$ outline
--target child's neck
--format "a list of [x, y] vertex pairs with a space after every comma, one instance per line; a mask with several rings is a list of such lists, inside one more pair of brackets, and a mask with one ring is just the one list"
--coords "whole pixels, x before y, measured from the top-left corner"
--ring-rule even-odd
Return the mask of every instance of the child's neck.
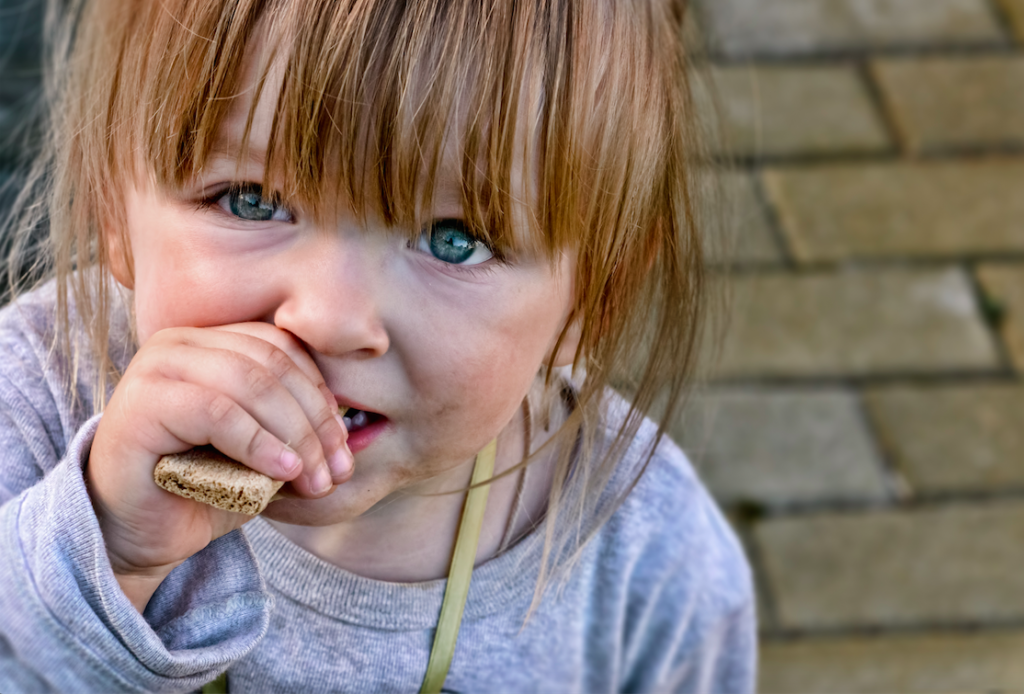
[[[363, 577], [394, 582], [417, 582], [445, 577], [448, 571], [465, 495], [457, 493], [439, 495], [393, 494], [359, 517], [333, 526], [307, 527], [269, 521], [287, 538], [328, 562]], [[557, 452], [553, 445], [531, 463], [527, 472], [516, 471], [494, 482], [491, 486], [477, 551], [476, 565], [498, 554], [505, 543], [525, 535], [542, 519], [546, 509]], [[520, 463], [524, 455], [526, 438], [530, 439], [530, 449], [535, 452], [548, 440], [560, 422], [552, 422], [546, 431], [543, 425], [544, 416], [530, 418], [535, 422], [527, 437], [524, 414], [522, 409], [499, 437], [495, 471], [496, 476]], [[469, 460], [438, 481], [441, 489], [459, 489], [468, 486], [475, 461]]]

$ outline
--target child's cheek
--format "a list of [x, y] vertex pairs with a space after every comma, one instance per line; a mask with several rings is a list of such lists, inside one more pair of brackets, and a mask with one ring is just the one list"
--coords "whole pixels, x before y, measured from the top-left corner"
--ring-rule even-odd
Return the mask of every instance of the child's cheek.
[[535, 345], [525, 345], [507, 333], [494, 336], [474, 354], [465, 356], [458, 367], [446, 381], [449, 385], [448, 392], [449, 416], [444, 418], [450, 422], [455, 435], [465, 435], [478, 450], [502, 430], [517, 412], [537, 373], [541, 357], [537, 356], [540, 351]]
[[145, 275], [140, 274], [136, 289], [136, 317], [140, 343], [159, 330], [172, 327], [204, 327], [262, 320], [271, 313], [273, 306], [270, 302], [275, 293], [273, 268], [265, 267], [258, 262], [242, 262], [238, 259], [214, 253], [201, 253], [188, 246], [166, 244], [154, 250]]
[[568, 311], [569, 288], [566, 281], [556, 281], [544, 273], [537, 273], [512, 291], [496, 292], [492, 302], [479, 306], [464, 305], [473, 313], [459, 331], [449, 323], [447, 332], [433, 334], [433, 344], [446, 345], [444, 349], [435, 353], [436, 365], [444, 365], [434, 370], [431, 384], [420, 384], [440, 396], [436, 401], [437, 413], [451, 428], [453, 437], [464, 436], [478, 449], [499, 433], [514, 416], [534, 381], [562, 327]]
[[247, 309], [245, 297], [236, 296], [234, 292], [212, 291], [203, 278], [187, 275], [176, 275], [167, 272], [160, 278], [142, 284], [136, 291], [136, 319], [140, 343], [144, 343], [147, 339], [160, 330], [173, 327], [203, 327], [254, 320], [254, 314]]

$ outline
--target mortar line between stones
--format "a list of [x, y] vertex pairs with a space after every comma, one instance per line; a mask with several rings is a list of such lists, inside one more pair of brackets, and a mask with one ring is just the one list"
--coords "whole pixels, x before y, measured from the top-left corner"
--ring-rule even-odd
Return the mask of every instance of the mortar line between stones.
[[1019, 374], [1011, 373], [1009, 378], [1002, 374], [962, 374], [954, 378], [947, 378], [941, 371], [934, 374], [898, 375], [876, 382], [857, 377], [843, 376], [832, 379], [820, 377], [759, 379], [755, 378], [740, 378], [713, 380], [702, 384], [701, 394], [738, 391], [784, 390], [794, 394], [811, 395], [842, 390], [850, 392], [865, 388], [890, 386], [919, 385], [940, 387], [962, 385], [976, 386], [993, 385], [1024, 385]]
[[866, 59], [870, 57], [891, 58], [918, 57], [929, 57], [940, 55], [966, 56], [1012, 54], [1016, 49], [1016, 43], [1010, 38], [1013, 34], [1005, 36], [1000, 42], [985, 40], [977, 42], [891, 45], [887, 46], [868, 46], [844, 48], [819, 47], [812, 52], [802, 53], [738, 53], [730, 55], [717, 51], [708, 52], [709, 63], [722, 66], [742, 65], [752, 63], [769, 64], [773, 65], [788, 64], [795, 66], [810, 64], [831, 64]]
[[1004, 367], [997, 369], [960, 370], [956, 369], [915, 373], [897, 370], [867, 374], [853, 374], [831, 375], [827, 374], [758, 376], [727, 376], [708, 379], [708, 386], [716, 388], [727, 387], [793, 388], [860, 388], [872, 386], [901, 385], [946, 385], [990, 383], [1005, 383], [1022, 384], [1021, 377], [1012, 368]]
[[[985, 326], [991, 336], [998, 358], [1002, 365], [1010, 371], [1014, 370], [1013, 362], [1009, 347], [1006, 343], [1001, 326], [993, 325], [986, 309], [988, 295], [978, 278], [976, 262], [966, 261], [963, 266], [971, 287], [977, 310], [984, 320]], [[1003, 315], [1002, 320], [1007, 319]]]
[[868, 99], [873, 105], [876, 113], [894, 150], [904, 158], [908, 158], [910, 150], [908, 137], [901, 126], [892, 105], [883, 90], [879, 79], [873, 67], [872, 56], [866, 56], [864, 60], [855, 63], [855, 70], [863, 86]]
[[713, 163], [724, 168], [756, 168], [816, 165], [835, 163], [844, 164], [873, 163], [893, 161], [895, 149], [888, 151], [839, 151], [815, 153], [811, 154], [799, 153], [783, 155], [779, 154], [755, 154], [739, 153], [724, 155], [717, 155], [712, 158]]
[[887, 442], [883, 431], [869, 411], [867, 400], [866, 388], [858, 388], [854, 391], [857, 416], [871, 440], [871, 446], [876, 456], [886, 483], [887, 490], [896, 504], [901, 505], [913, 499], [915, 495], [915, 491], [907, 475], [897, 462], [891, 445]]
[[[870, 151], [850, 151], [838, 150], [829, 152], [777, 154], [751, 154], [741, 153], [713, 156], [711, 162], [725, 169], [745, 167], [776, 168], [796, 168], [809, 166], [875, 164], [897, 164], [905, 160], [897, 144], [884, 150]], [[913, 162], [945, 163], [963, 161], [970, 163], [981, 163], [993, 161], [1019, 162], [1024, 156], [1024, 145], [1010, 141], [982, 144], [971, 144], [943, 146], [913, 153]]]
[[798, 265], [789, 239], [782, 227], [782, 220], [778, 210], [765, 189], [760, 167], [755, 167], [751, 171], [754, 185], [755, 197], [763, 213], [773, 242], [782, 257], [781, 266], [795, 271]]
[[[954, 256], [895, 255], [873, 256], [855, 256], [833, 260], [815, 260], [799, 263], [794, 269], [774, 262], [735, 262], [728, 266], [729, 278], [791, 274], [808, 277], [834, 274], [838, 272], [854, 273], [859, 272], [868, 273], [890, 270], [946, 270], [963, 263], [977, 263], [1013, 265], [1024, 262], [1024, 251], [1004, 250], [981, 253], [961, 253]], [[712, 271], [726, 266], [721, 264], [709, 266]]]
[[960, 490], [937, 493], [920, 493], [896, 505], [880, 500], [819, 500], [782, 502], [759, 506], [759, 523], [768, 523], [826, 516], [835, 517], [864, 517], [877, 513], [891, 513], [908, 515], [938, 509], [974, 508], [983, 507], [991, 508], [999, 505], [1018, 506], [1024, 501], [1024, 487], [983, 490]]
[[994, 140], [984, 143], [946, 144], [941, 145], [933, 144], [926, 150], [914, 153], [915, 158], [924, 161], [940, 162], [961, 159], [973, 160], [1012, 159], [1019, 160], [1024, 151], [1024, 145], [1010, 139], [1004, 140]]
[[1011, 17], [1010, 13], [1005, 4], [1004, 0], [985, 0], [996, 22], [1010, 40], [1012, 45], [1016, 43], [1016, 32]]
[[1012, 633], [1024, 630], [1024, 619], [1018, 618], [993, 621], [933, 622], [921, 622], [909, 624], [865, 625], [852, 625], [825, 627], [786, 627], [762, 635], [763, 641], [780, 644], [797, 642], [807, 640], [823, 641], [842, 640], [852, 638], [874, 638], [886, 636], [915, 637], [948, 636], [961, 636], [984, 633]]

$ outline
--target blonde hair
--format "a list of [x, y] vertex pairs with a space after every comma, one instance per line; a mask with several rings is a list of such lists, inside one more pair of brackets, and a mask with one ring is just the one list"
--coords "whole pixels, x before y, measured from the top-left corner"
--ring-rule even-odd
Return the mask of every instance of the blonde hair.
[[[65, 0], [62, 22], [50, 22], [56, 49], [47, 94], [53, 105], [46, 153], [38, 166], [24, 200], [9, 273], [15, 294], [41, 219], [49, 223], [49, 236], [28, 276], [57, 279], [60, 349], [69, 353], [69, 298], [73, 300], [97, 364], [97, 409], [118, 376], [109, 352], [111, 250], [105, 231], [125, 229], [121, 197], [142, 162], [158, 185], [174, 188], [201, 170], [210, 155], [219, 125], [238, 93], [247, 48], [257, 35], [265, 48], [256, 91], [262, 90], [271, 63], [284, 66], [265, 175], [316, 212], [343, 195], [356, 210], [380, 215], [390, 224], [415, 230], [430, 199], [448, 137], [459, 144], [464, 211], [471, 226], [499, 251], [528, 241], [553, 257], [566, 248], [576, 253], [574, 316], [582, 335], [575, 360], [585, 368], [575, 407], [559, 434], [563, 448], [549, 502], [548, 517], [582, 518], [594, 505], [657, 395], [662, 405], [657, 440], [677, 411], [700, 344], [705, 288], [696, 177], [706, 162], [699, 147], [682, 34], [685, 0], [540, 0], [521, 2], [470, 0], [222, 0]], [[567, 509], [565, 489], [580, 432], [594, 433], [605, 388], [622, 383], [632, 394], [632, 408], [607, 452], [576, 471], [585, 492]], [[512, 234], [513, 168], [534, 172], [536, 196], [531, 234]], [[549, 521], [541, 581], [552, 557], [566, 557], [564, 543]], [[654, 449], [655, 440], [635, 473], [634, 484]], [[126, 238], [122, 240], [125, 267], [132, 267]]]

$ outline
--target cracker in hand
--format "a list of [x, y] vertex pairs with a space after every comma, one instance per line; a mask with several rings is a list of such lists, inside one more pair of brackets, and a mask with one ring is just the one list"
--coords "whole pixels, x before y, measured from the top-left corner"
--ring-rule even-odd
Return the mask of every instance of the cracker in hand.
[[154, 480], [158, 486], [177, 495], [195, 500], [225, 510], [256, 516], [263, 511], [284, 484], [237, 462], [209, 446], [202, 446], [177, 454], [163, 456], [158, 462], [154, 471]]

